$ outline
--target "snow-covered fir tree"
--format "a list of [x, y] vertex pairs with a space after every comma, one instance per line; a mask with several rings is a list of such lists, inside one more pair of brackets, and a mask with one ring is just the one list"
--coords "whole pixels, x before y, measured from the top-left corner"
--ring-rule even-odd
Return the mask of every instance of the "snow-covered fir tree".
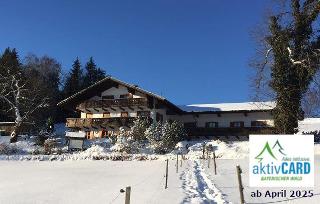
[[176, 121], [170, 122], [167, 121], [163, 124], [159, 123], [155, 124], [153, 124], [146, 130], [145, 134], [153, 149], [156, 153], [165, 153], [169, 152], [173, 150], [177, 143], [183, 139], [185, 135], [185, 131], [182, 124]]
[[138, 117], [134, 122], [134, 123], [130, 130], [129, 135], [133, 140], [141, 142], [142, 141], [146, 139], [145, 134], [145, 132], [149, 125], [149, 123], [147, 119], [142, 117]]

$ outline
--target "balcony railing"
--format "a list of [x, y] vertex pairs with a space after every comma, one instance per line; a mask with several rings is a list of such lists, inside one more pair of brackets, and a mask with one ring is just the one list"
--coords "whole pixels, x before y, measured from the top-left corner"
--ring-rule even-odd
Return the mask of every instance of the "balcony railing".
[[148, 102], [146, 98], [127, 98], [125, 99], [115, 99], [97, 100], [87, 101], [82, 103], [77, 106], [78, 109], [97, 108], [101, 108], [120, 107], [128, 107], [147, 106], [148, 104]]
[[227, 127], [223, 128], [224, 127], [213, 128], [209, 128], [198, 127], [194, 128], [185, 128], [189, 136], [247, 136], [251, 134], [273, 134], [274, 132], [274, 128], [272, 127], [244, 127], [238, 128], [234, 127], [234, 128]]
[[135, 118], [133, 117], [115, 117], [111, 118], [67, 118], [66, 123], [66, 127], [71, 128], [110, 128], [116, 127], [125, 126], [129, 127], [133, 122]]

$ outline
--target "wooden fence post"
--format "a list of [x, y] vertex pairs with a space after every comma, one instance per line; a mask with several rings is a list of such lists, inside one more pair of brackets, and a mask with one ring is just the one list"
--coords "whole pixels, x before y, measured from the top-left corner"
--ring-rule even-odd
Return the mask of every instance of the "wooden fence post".
[[130, 200], [131, 188], [129, 185], [127, 188], [126, 186], [125, 194], [126, 192], [125, 197], [125, 204], [130, 204]]
[[214, 151], [213, 153], [213, 157], [214, 167], [214, 171], [215, 175], [217, 175], [216, 166], [216, 156]]
[[209, 153], [208, 148], [206, 151], [207, 155], [207, 160], [209, 156]]
[[240, 204], [244, 204], [245, 203], [244, 198], [243, 190], [244, 190], [242, 182], [242, 178], [241, 177], [242, 171], [239, 165], [236, 166], [237, 172], [238, 182], [239, 186], [240, 200]]
[[176, 173], [178, 173], [178, 153], [176, 156]]
[[168, 158], [166, 161], [166, 171], [165, 180], [166, 178], [165, 183], [165, 189], [169, 188], [168, 187]]
[[205, 144], [202, 144], [202, 159], [206, 158], [205, 157], [204, 155], [205, 153]]

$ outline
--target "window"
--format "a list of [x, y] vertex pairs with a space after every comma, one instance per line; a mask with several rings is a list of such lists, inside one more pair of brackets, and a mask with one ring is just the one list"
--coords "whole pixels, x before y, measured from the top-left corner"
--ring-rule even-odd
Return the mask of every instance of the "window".
[[121, 112], [121, 117], [128, 117], [128, 112]]
[[104, 112], [103, 114], [103, 118], [110, 118], [110, 112]]
[[137, 116], [144, 117], [150, 117], [150, 111], [137, 111]]
[[102, 100], [114, 99], [114, 96], [112, 95], [104, 95], [106, 96], [102, 96]]
[[208, 128], [217, 128], [218, 126], [218, 122], [206, 122], [205, 127]]
[[156, 121], [158, 122], [160, 122], [158, 121], [163, 122], [163, 115], [158, 113], [156, 115]]
[[187, 128], [196, 128], [197, 127], [196, 122], [186, 122], [188, 123], [184, 123], [184, 127]]
[[86, 137], [87, 139], [91, 139], [91, 132], [89, 131], [86, 132]]
[[244, 122], [242, 121], [237, 121], [233, 122], [230, 122], [230, 127], [239, 128], [245, 127], [244, 126]]
[[129, 97], [129, 94], [122, 94], [121, 96], [120, 94], [120, 99], [124, 99]]
[[251, 127], [266, 127], [267, 125], [265, 121], [251, 121]]
[[86, 116], [86, 118], [93, 118], [93, 114], [91, 113], [87, 113]]
[[106, 138], [108, 135], [108, 131], [104, 129], [102, 131], [102, 138]]

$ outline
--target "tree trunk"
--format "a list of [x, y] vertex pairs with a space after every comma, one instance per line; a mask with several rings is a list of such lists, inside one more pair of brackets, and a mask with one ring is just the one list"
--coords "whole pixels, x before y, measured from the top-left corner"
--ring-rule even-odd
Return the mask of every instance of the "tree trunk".
[[18, 132], [19, 127], [20, 129], [21, 123], [16, 123], [12, 132], [11, 133], [10, 143], [14, 143], [17, 142]]

